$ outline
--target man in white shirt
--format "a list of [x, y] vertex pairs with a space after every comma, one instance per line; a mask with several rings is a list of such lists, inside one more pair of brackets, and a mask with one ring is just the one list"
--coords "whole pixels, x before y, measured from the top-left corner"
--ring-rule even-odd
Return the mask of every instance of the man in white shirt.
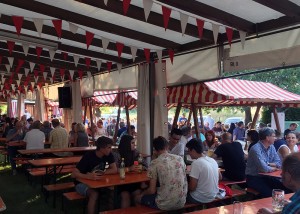
[[182, 141], [182, 131], [180, 129], [174, 128], [171, 131], [169, 138], [169, 153], [171, 154], [178, 155], [182, 157], [184, 157], [185, 145], [185, 143], [186, 142]]
[[27, 150], [32, 149], [44, 149], [45, 135], [41, 130], [40, 132], [41, 122], [37, 120], [38, 121], [33, 122], [31, 126], [31, 130], [27, 132], [25, 136], [23, 141], [26, 142], [26, 148]]
[[187, 202], [192, 203], [208, 203], [214, 200], [219, 190], [218, 187], [218, 182], [221, 177], [220, 172], [219, 174], [218, 166], [217, 162], [213, 159], [203, 154], [203, 147], [202, 142], [198, 139], [194, 138], [188, 142], [186, 146], [188, 149], [188, 153], [192, 159], [196, 159], [191, 166], [191, 170], [189, 174], [190, 178], [188, 186], [189, 192], [187, 198]]

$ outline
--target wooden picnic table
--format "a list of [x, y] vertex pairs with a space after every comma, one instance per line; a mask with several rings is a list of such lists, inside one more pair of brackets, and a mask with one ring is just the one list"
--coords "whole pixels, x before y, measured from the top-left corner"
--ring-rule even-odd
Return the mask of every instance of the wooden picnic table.
[[275, 170], [277, 171], [266, 173], [259, 173], [259, 175], [266, 176], [274, 177], [277, 178], [281, 178], [282, 176], [281, 177], [282, 170]]
[[[9, 146], [26, 146], [26, 142], [25, 142], [21, 140], [22, 141], [14, 141], [6, 142], [6, 145]], [[49, 142], [47, 141], [44, 142], [45, 145], [49, 145]]]
[[0, 212], [6, 210], [6, 206], [1, 197], [0, 198]]
[[118, 186], [128, 184], [144, 182], [151, 180], [147, 177], [147, 172], [145, 171], [141, 172], [143, 173], [130, 172], [126, 173], [126, 175], [125, 179], [120, 179], [120, 178], [119, 174], [104, 175], [98, 180], [94, 180], [78, 178], [77, 180], [82, 183], [86, 184], [89, 187], [94, 189], [107, 187]]
[[[257, 213], [259, 209], [264, 208], [268, 208], [272, 210], [272, 198], [270, 197], [268, 198], [266, 198], [255, 200], [245, 202], [241, 202], [243, 205], [243, 213]], [[230, 205], [222, 206], [208, 209], [191, 212], [193, 214], [228, 214], [233, 213], [233, 206], [232, 204]], [[288, 199], [294, 194], [292, 193], [290, 194], [285, 195], [285, 199]]]
[[26, 149], [18, 150], [18, 151], [20, 154], [25, 155], [45, 153], [52, 153], [69, 152], [83, 152], [96, 150], [96, 147], [94, 146], [92, 147], [76, 147], [60, 148], [56, 148], [40, 149], [24, 150]]

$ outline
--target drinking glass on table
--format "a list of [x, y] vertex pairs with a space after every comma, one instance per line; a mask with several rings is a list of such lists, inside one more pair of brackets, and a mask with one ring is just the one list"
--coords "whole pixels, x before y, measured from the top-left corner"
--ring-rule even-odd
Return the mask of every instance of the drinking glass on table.
[[243, 214], [243, 204], [242, 203], [238, 201], [234, 201], [233, 204], [233, 214]]
[[278, 211], [282, 211], [282, 210], [284, 206], [284, 190], [278, 189], [273, 189], [272, 192], [272, 205], [273, 211], [278, 212]]

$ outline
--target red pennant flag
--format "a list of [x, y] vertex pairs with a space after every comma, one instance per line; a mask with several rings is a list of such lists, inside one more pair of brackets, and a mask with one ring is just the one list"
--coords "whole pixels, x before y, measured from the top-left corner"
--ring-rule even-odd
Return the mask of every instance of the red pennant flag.
[[10, 55], [11, 55], [14, 48], [15, 42], [11, 41], [7, 41], [7, 45], [9, 50]]
[[86, 31], [86, 38], [87, 50], [91, 44], [94, 37], [94, 33], [92, 33], [88, 31]]
[[66, 61], [68, 57], [68, 53], [66, 52], [62, 52], [63, 58], [65, 61]]
[[172, 9], [171, 11], [171, 9], [166, 7], [162, 5], [162, 10], [164, 22], [165, 31], [167, 28], [168, 24]]
[[36, 50], [37, 58], [39, 59], [43, 49], [42, 47], [38, 47], [37, 45]]
[[197, 19], [196, 20], [196, 21], [198, 29], [198, 34], [200, 39], [202, 39], [203, 32], [204, 22], [203, 20]]
[[22, 67], [24, 63], [24, 59], [18, 59], [18, 65], [16, 69], [16, 73], [19, 73], [20, 68]]
[[233, 35], [233, 29], [231, 28], [226, 27], [226, 32], [229, 44], [231, 46], [232, 39]]
[[171, 63], [173, 64], [174, 52], [172, 49], [169, 49], [168, 51]]
[[[13, 81], [12, 77], [9, 79], [9, 85], [11, 85]], [[13, 76], [13, 75], [12, 75]]]
[[52, 22], [54, 26], [59, 39], [62, 37], [62, 20], [52, 20]]
[[22, 84], [26, 87], [28, 86], [28, 81], [27, 80]]
[[16, 28], [17, 35], [19, 36], [21, 32], [22, 24], [23, 26], [24, 17], [18, 16], [12, 16], [13, 21]]
[[82, 70], [78, 70], [78, 74], [81, 81], [83, 76], [83, 71]]
[[43, 82], [39, 81], [38, 84], [39, 88], [42, 88], [43, 84]]
[[150, 49], [146, 48], [144, 48], [144, 52], [145, 56], [147, 62], [150, 63]]
[[118, 57], [120, 58], [124, 47], [124, 44], [122, 43], [116, 42], [116, 45], [118, 53]]
[[34, 77], [38, 77], [38, 71], [36, 70], [34, 70]]
[[112, 65], [112, 62], [111, 61], [107, 61], [107, 68], [109, 73], [110, 73]]
[[124, 15], [126, 15], [129, 8], [129, 7], [131, 0], [123, 0], [123, 9]]
[[41, 74], [42, 73], [45, 71], [45, 65], [41, 64], [39, 64]]
[[65, 69], [61, 68], [60, 69], [60, 73], [61, 77], [63, 77], [65, 72]]
[[85, 57], [85, 62], [88, 70], [90, 68], [91, 58], [87, 57]]

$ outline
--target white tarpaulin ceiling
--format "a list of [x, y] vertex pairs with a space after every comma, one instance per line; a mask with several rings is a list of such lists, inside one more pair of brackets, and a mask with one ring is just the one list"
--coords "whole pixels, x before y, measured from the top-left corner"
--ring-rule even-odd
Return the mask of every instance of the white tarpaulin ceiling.
[[[168, 83], [172, 84], [189, 82], [191, 80], [201, 80], [218, 76], [217, 51], [200, 51], [198, 55], [175, 56], [193, 51], [212, 48], [232, 42], [241, 42], [245, 47], [245, 52], [249, 48], [248, 54], [254, 50], [268, 54], [269, 48], [278, 43], [277, 34], [265, 43], [254, 43], [252, 47], [253, 40], [246, 40], [252, 37], [259, 37], [266, 33], [278, 33], [293, 28], [299, 28], [300, 20], [300, 0], [274, 0], [270, 1], [262, 0], [228, 0], [224, 1], [214, 0], [154, 0], [133, 0], [129, 1], [101, 0], [63, 0], [28, 0], [24, 1], [12, 0], [1, 0], [0, 7], [0, 54], [1, 58], [0, 67], [0, 72], [4, 75], [1, 81], [4, 86], [4, 92], [13, 91], [25, 92], [31, 84], [35, 87], [64, 81], [93, 76], [110, 70], [116, 73], [123, 67], [151, 60], [158, 60], [162, 57], [167, 60], [167, 72], [170, 71]], [[116, 84], [120, 84], [120, 78], [106, 77], [94, 85], [98, 90], [106, 78], [108, 81], [104, 88], [110, 88], [111, 80], [117, 80]], [[173, 55], [175, 53], [174, 65], [169, 65]], [[232, 50], [230, 54], [242, 53]], [[234, 43], [232, 49], [241, 44]], [[132, 87], [133, 79], [127, 87]], [[28, 83], [19, 85], [17, 81]], [[18, 85], [14, 90], [12, 84]], [[257, 50], [256, 45], [262, 47]], [[272, 62], [267, 65], [272, 67]], [[86, 94], [91, 94], [88, 89]], [[274, 61], [278, 59], [270, 57]]]

